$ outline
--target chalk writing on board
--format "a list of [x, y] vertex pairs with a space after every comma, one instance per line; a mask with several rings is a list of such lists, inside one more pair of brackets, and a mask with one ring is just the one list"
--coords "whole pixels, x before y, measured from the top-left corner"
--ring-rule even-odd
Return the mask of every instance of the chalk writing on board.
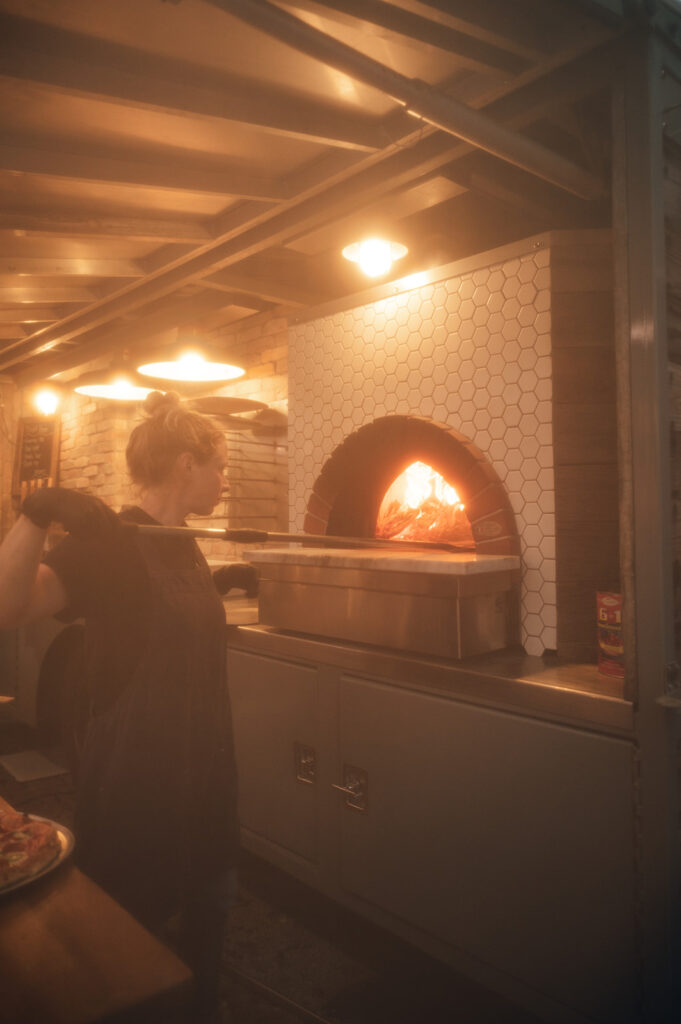
[[17, 493], [32, 489], [36, 486], [52, 485], [56, 482], [59, 446], [60, 422], [57, 417], [42, 418], [27, 417], [20, 419], [13, 491]]

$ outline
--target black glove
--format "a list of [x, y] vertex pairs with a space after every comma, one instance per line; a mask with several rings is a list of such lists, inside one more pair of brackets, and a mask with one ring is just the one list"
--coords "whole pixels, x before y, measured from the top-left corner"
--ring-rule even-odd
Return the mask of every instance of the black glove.
[[38, 488], [25, 499], [21, 507], [21, 512], [37, 526], [45, 530], [53, 522], [60, 522], [68, 532], [80, 539], [99, 539], [110, 540], [121, 525], [117, 515], [97, 497], [60, 487]]
[[219, 593], [223, 595], [233, 588], [245, 590], [247, 598], [256, 597], [258, 593], [258, 583], [259, 579], [258, 572], [254, 566], [249, 563], [232, 563], [216, 570], [213, 574], [213, 581]]

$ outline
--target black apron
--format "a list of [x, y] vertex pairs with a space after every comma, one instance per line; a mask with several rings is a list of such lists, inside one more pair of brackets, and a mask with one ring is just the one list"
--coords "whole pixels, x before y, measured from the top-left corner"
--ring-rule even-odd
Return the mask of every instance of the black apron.
[[[192, 900], [235, 864], [238, 839], [236, 807], [236, 774], [226, 672], [226, 629], [222, 602], [214, 586], [208, 567], [194, 540], [140, 537], [134, 538], [147, 571], [150, 590], [148, 642], [132, 676], [112, 706], [90, 719], [81, 755], [76, 821], [77, 859], [80, 866], [135, 915], [147, 922], [161, 919]], [[177, 569], [177, 557], [169, 559], [169, 544], [187, 544]]]

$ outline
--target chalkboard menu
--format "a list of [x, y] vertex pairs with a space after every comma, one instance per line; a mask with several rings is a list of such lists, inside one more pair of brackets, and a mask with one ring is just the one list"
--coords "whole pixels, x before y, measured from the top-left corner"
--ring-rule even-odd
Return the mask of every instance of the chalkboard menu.
[[55, 485], [57, 480], [59, 449], [60, 423], [59, 417], [26, 417], [19, 420], [18, 438], [13, 485], [13, 493], [22, 497], [39, 487]]

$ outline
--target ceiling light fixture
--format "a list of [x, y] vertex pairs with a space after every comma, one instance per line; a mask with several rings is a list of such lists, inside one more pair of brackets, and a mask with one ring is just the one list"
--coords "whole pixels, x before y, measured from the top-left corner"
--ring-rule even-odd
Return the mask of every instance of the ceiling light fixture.
[[76, 393], [98, 399], [120, 401], [142, 401], [155, 388], [139, 381], [134, 372], [126, 367], [118, 368], [114, 367], [108, 370], [91, 372], [74, 381], [73, 389]]
[[245, 370], [230, 364], [206, 359], [199, 351], [185, 351], [174, 359], [163, 359], [142, 364], [138, 368], [138, 372], [148, 377], [179, 382], [202, 383], [232, 380], [244, 375]]
[[204, 331], [195, 325], [184, 325], [176, 329], [174, 340], [164, 345], [138, 366], [138, 372], [146, 377], [172, 381], [178, 384], [196, 385], [233, 380], [244, 375], [246, 370], [223, 361], [221, 357], [222, 353], [207, 345]]
[[352, 262], [356, 262], [360, 268], [367, 276], [378, 277], [388, 273], [392, 266], [393, 262], [404, 257], [408, 251], [407, 247], [399, 243], [378, 238], [369, 238], [364, 240], [350, 244], [342, 250], [342, 256]]

